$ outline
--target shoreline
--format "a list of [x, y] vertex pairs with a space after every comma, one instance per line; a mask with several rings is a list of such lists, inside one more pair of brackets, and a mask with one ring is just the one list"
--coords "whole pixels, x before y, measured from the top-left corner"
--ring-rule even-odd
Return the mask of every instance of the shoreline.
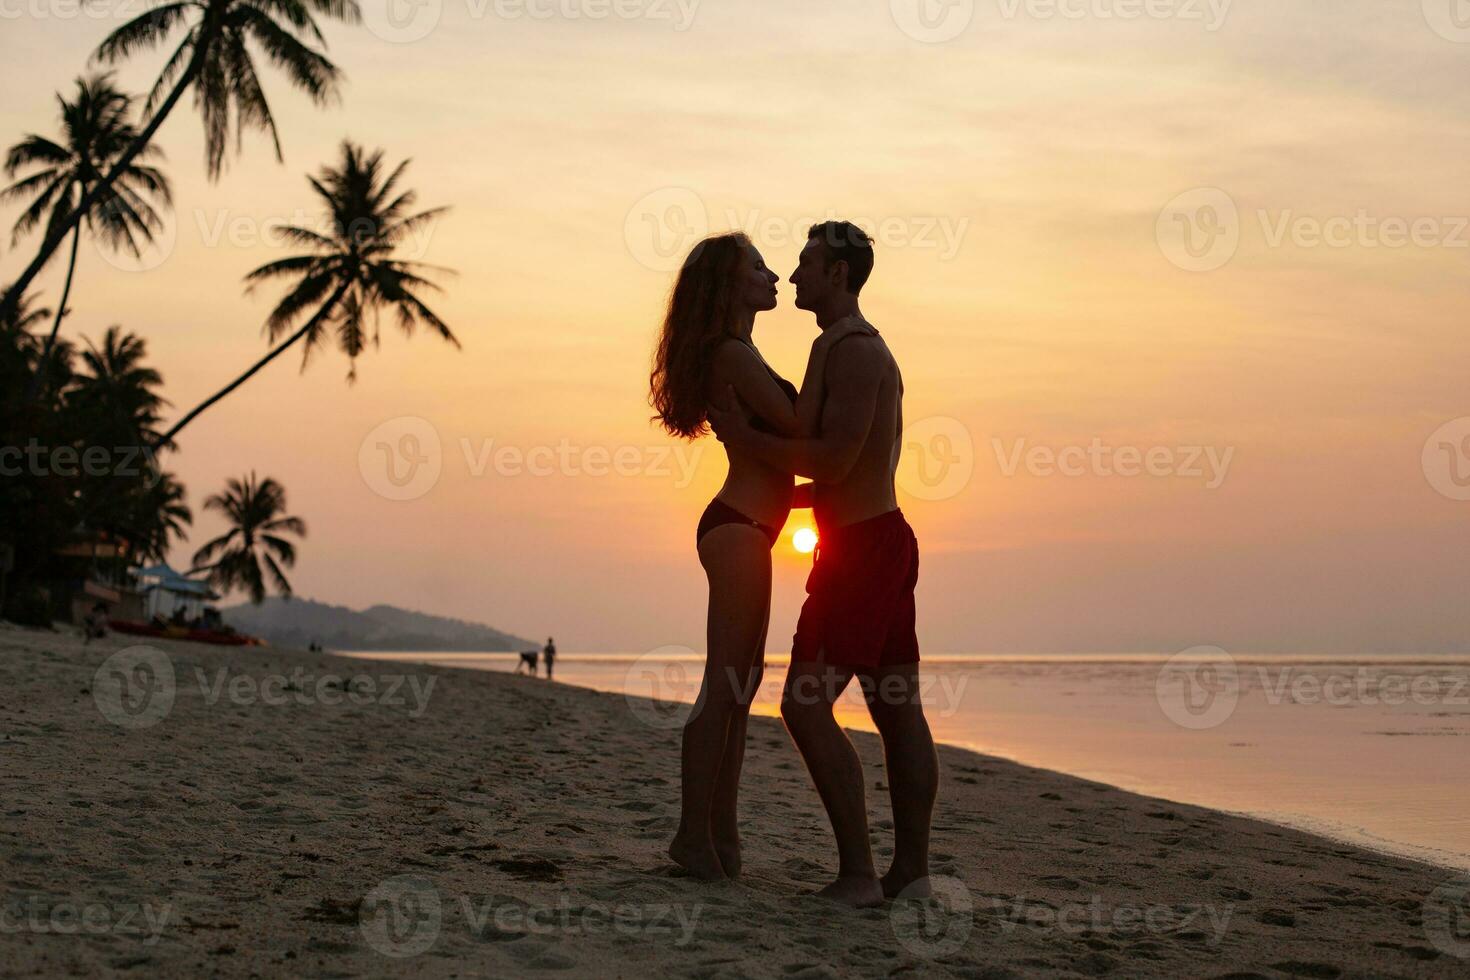
[[[1087, 756], [1060, 758], [1033, 744], [1029, 754], [1024, 746], [979, 742], [962, 729], [944, 733], [936, 717], [936, 742], [1167, 801], [1198, 806], [1234, 816], [1252, 818], [1386, 854], [1422, 862], [1454, 872], [1470, 873], [1470, 849], [1395, 837], [1376, 832], [1370, 822], [1355, 822], [1340, 815], [1286, 807], [1263, 807], [1257, 798], [1232, 807], [1227, 793], [1204, 799], [1144, 768], [1126, 772], [1108, 766], [1108, 760]], [[1080, 668], [1102, 666], [1133, 668], [1165, 664], [1170, 658], [1164, 655], [1129, 654], [1103, 660], [1090, 655], [1031, 657], [1004, 655], [938, 655], [927, 660], [931, 667], [954, 668], [958, 666], [997, 667], [1038, 664]], [[435, 663], [460, 669], [498, 670], [515, 664], [515, 655], [495, 652], [382, 651], [366, 652], [350, 651], [341, 655], [374, 662]], [[606, 684], [606, 678], [577, 671], [576, 666], [636, 665], [641, 656], [629, 653], [572, 653], [560, 655], [557, 682], [622, 696], [623, 690]], [[1234, 660], [1243, 670], [1256, 666], [1287, 669], [1323, 665], [1354, 668], [1352, 660], [1305, 655], [1262, 659], [1238, 655]], [[1385, 658], [1359, 665], [1397, 671], [1439, 666], [1462, 667], [1470, 662], [1417, 657], [1407, 660]], [[842, 719], [849, 730], [875, 732], [865, 713], [854, 709]], [[778, 715], [770, 690], [756, 703], [756, 713], [770, 718]], [[703, 665], [704, 656], [696, 653], [660, 657], [661, 662]], [[767, 680], [790, 663], [787, 656], [767, 655]], [[692, 700], [687, 684], [678, 695], [665, 690], [662, 696]]]
[[[1439, 928], [1460, 894], [1452, 871], [1262, 820], [1171, 802], [945, 744], [932, 867], [943, 901], [922, 911], [912, 902], [854, 913], [809, 898], [836, 866], [824, 813], [778, 720], [753, 716], [742, 807], [747, 871], [739, 882], [707, 887], [676, 876], [662, 852], [677, 818], [677, 707], [506, 674], [265, 648], [239, 649], [158, 641], [144, 658], [173, 672], [173, 695], [162, 717], [145, 697], [119, 725], [101, 707], [123, 703], [98, 668], [130, 644], [117, 637], [84, 648], [75, 636], [0, 629], [0, 682], [15, 696], [1, 707], [0, 776], [8, 803], [0, 900], [11, 913], [65, 903], [166, 907], [170, 914], [152, 942], [121, 928], [77, 935], [37, 926], [0, 929], [0, 975], [67, 972], [89, 975], [139, 968], [158, 976], [272, 974], [460, 975], [671, 971], [700, 976], [864, 976], [910, 969], [958, 977], [1247, 975], [1267, 977], [1464, 976], [1470, 945]], [[892, 834], [877, 737], [853, 732], [865, 769], [876, 856], [882, 862]]]
[[[1340, 656], [1304, 653], [1237, 653], [1230, 656], [1239, 665], [1276, 665], [1280, 664], [1366, 666], [1409, 665], [1453, 666], [1470, 664], [1470, 653], [1450, 654], [1389, 653], [1373, 655], [1360, 654]], [[1179, 655], [1161, 652], [1135, 653], [1024, 654], [948, 653], [924, 654], [924, 661], [945, 664], [1005, 664], [1056, 663], [1086, 665], [1106, 664], [1145, 665], [1166, 663]], [[520, 653], [516, 651], [438, 651], [338, 650], [329, 649], [323, 652], [351, 658], [371, 660], [390, 660], [413, 656], [446, 660], [497, 657], [513, 663]], [[638, 659], [640, 652], [560, 652], [558, 662], [618, 662]], [[687, 654], [667, 656], [670, 661], [703, 662], [704, 654], [692, 651]], [[789, 654], [767, 654], [766, 666], [789, 664]]]

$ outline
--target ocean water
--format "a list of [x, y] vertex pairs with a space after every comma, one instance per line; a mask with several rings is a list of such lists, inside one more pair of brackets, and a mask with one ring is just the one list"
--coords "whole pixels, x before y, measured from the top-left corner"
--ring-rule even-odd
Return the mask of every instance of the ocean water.
[[[1444, 866], [1470, 870], [1470, 656], [1324, 658], [1307, 656], [1229, 656], [1204, 649], [1175, 659], [1162, 655], [928, 656], [922, 670], [926, 711], [937, 740], [1154, 796], [1266, 819]], [[556, 682], [635, 696], [629, 707], [653, 727], [673, 732], [688, 709], [651, 712], [641, 697], [688, 705], [697, 697], [703, 657], [676, 652], [647, 654], [562, 654], [556, 662]], [[514, 654], [374, 653], [361, 657], [510, 672], [517, 662]], [[768, 655], [765, 678], [754, 711], [777, 715], [786, 660]], [[873, 730], [855, 684], [838, 706], [839, 719], [850, 728]]]

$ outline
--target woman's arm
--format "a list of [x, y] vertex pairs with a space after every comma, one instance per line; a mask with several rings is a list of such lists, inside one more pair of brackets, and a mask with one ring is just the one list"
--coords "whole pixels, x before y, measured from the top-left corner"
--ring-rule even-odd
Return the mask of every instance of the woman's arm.
[[757, 354], [742, 342], [732, 340], [723, 344], [715, 355], [715, 390], [722, 390], [727, 383], [733, 389], [740, 402], [761, 419], [776, 433], [787, 438], [795, 438], [801, 436], [796, 410], [787, 396], [777, 384]]

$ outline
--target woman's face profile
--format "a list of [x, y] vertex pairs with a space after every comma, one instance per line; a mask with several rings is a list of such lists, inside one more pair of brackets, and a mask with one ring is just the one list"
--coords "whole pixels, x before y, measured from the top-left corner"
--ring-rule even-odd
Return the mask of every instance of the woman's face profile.
[[777, 284], [779, 277], [768, 268], [760, 252], [753, 245], [745, 249], [736, 273], [739, 283], [738, 293], [742, 305], [748, 309], [759, 311], [775, 309], [777, 302]]

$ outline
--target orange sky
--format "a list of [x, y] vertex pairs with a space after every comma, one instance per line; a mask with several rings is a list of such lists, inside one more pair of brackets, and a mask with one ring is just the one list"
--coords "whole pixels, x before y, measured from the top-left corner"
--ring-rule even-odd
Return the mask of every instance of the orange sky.
[[[420, 258], [459, 270], [436, 305], [465, 348], [388, 332], [349, 388], [341, 355], [277, 363], [194, 425], [171, 460], [198, 505], [229, 476], [252, 468], [280, 479], [311, 530], [293, 579], [301, 595], [357, 606], [380, 601], [479, 620], [576, 649], [702, 648], [704, 586], [693, 549], [694, 521], [723, 476], [723, 455], [712, 442], [682, 449], [696, 465], [686, 485], [644, 403], [649, 349], [670, 278], [666, 261], [703, 228], [746, 227], [776, 270], [789, 275], [807, 221], [841, 213], [879, 232], [878, 265], [863, 302], [903, 364], [914, 431], [904, 462], [901, 502], [921, 537], [920, 637], [931, 651], [1176, 649], [1209, 643], [1235, 650], [1466, 650], [1467, 502], [1436, 490], [1422, 463], [1430, 433], [1470, 414], [1465, 380], [1470, 130], [1463, 80], [1470, 43], [1429, 4], [1354, 2], [1298, 8], [1179, 1], [1157, 18], [1119, 19], [1117, 0], [1077, 0], [1053, 18], [1041, 2], [979, 4], [968, 23], [930, 20], [953, 38], [926, 44], [909, 0], [631, 2], [640, 17], [592, 17], [597, 1], [428, 0], [396, 21], [369, 4], [370, 28], [329, 28], [330, 52], [348, 75], [342, 106], [321, 112], [268, 76], [287, 161], [278, 166], [257, 137], [216, 186], [204, 180], [198, 119], [183, 105], [161, 130], [177, 200], [171, 240], [141, 273], [84, 246], [67, 334], [97, 336], [114, 321], [146, 336], [179, 412], [216, 389], [265, 349], [259, 328], [275, 293], [243, 297], [241, 276], [281, 253], [268, 228], [314, 206], [303, 175], [332, 157], [343, 135], [415, 160], [408, 176], [424, 204], [454, 207], [423, 239]], [[64, 4], [14, 5], [0, 34], [5, 142], [55, 128], [53, 100], [118, 18], [68, 15]], [[390, 500], [374, 490], [372, 431], [403, 416], [425, 419], [439, 439], [438, 480], [414, 500]], [[756, 340], [777, 368], [798, 380], [813, 326], [782, 290], [782, 307], [758, 321]], [[807, 560], [779, 545], [771, 649], [788, 647]], [[934, 479], [938, 435], [959, 458], [945, 485], [924, 485], [918, 446]], [[1155, 474], [1199, 463], [1201, 475], [1117, 475], [1154, 449]], [[505, 460], [549, 451], [551, 474], [517, 473]], [[142, 55], [121, 77], [144, 88], [163, 58]], [[14, 276], [34, 245], [0, 251], [0, 278]], [[622, 453], [625, 474], [599, 475], [595, 446]], [[1045, 452], [1062, 452], [1072, 474], [1047, 470]], [[202, 517], [195, 544], [216, 529]]]

